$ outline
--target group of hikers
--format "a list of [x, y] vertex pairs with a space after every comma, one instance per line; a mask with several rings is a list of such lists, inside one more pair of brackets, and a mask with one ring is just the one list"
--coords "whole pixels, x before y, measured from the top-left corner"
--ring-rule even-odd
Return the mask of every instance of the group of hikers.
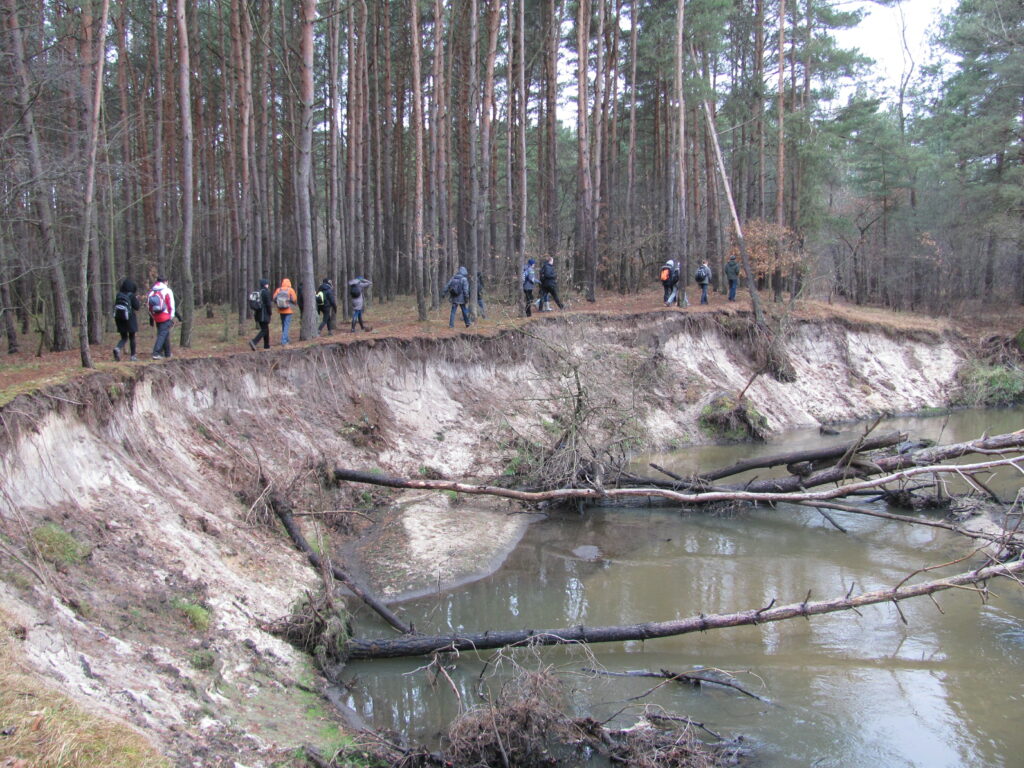
[[[677, 303], [680, 297], [678, 288], [679, 284], [681, 265], [672, 259], [668, 259], [660, 269], [659, 276], [664, 292], [664, 306], [671, 306]], [[712, 281], [713, 275], [710, 265], [706, 259], [701, 261], [694, 275], [694, 280], [701, 290], [700, 304], [708, 304], [708, 288]], [[735, 301], [740, 273], [740, 266], [735, 255], [731, 255], [724, 268], [726, 278], [728, 282], [728, 301]]]
[[[259, 331], [247, 344], [254, 352], [262, 342], [263, 349], [270, 349], [270, 325], [275, 309], [281, 319], [281, 346], [289, 345], [291, 320], [296, 310], [303, 306], [302, 286], [296, 291], [287, 277], [272, 292], [269, 280], [262, 278], [257, 289], [249, 293], [248, 302]], [[554, 258], [547, 254], [538, 270], [535, 259], [529, 258], [520, 275], [526, 316], [530, 317], [534, 311], [551, 311], [551, 300], [560, 310], [565, 308], [559, 296]], [[145, 298], [145, 307], [157, 333], [152, 355], [155, 360], [172, 357], [170, 335], [177, 312], [174, 295], [163, 276], [158, 276]], [[136, 283], [127, 278], [122, 281], [115, 299], [113, 315], [120, 339], [112, 351], [116, 362], [122, 359], [125, 345], [129, 344], [130, 360], [137, 361], [136, 335], [138, 331], [138, 312], [142, 308]], [[472, 299], [468, 270], [461, 265], [441, 293], [450, 300], [449, 328], [454, 328], [456, 315], [459, 310], [467, 329], [473, 321], [467, 306]], [[328, 336], [333, 333], [338, 304], [332, 280], [325, 277], [316, 290], [315, 305], [321, 320], [317, 329], [318, 336], [326, 328]], [[351, 305], [351, 332], [355, 332], [357, 323], [363, 331], [373, 330], [364, 324], [365, 291], [373, 282], [358, 275], [346, 284]], [[664, 304], [669, 307], [679, 301], [680, 264], [670, 258], [660, 269], [659, 278], [664, 290]], [[700, 304], [708, 304], [708, 287], [712, 281], [712, 272], [707, 260], [703, 260], [693, 276], [701, 291]], [[740, 269], [734, 254], [725, 265], [729, 301], [735, 301]], [[486, 318], [482, 274], [477, 272], [477, 304], [481, 316]], [[534, 292], [539, 286], [539, 294], [535, 299]]]

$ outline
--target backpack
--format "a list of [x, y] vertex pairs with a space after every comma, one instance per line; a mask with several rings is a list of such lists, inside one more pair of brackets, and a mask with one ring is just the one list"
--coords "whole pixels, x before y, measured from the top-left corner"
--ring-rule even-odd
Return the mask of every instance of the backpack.
[[113, 318], [127, 321], [130, 317], [131, 313], [130, 297], [126, 294], [122, 293], [118, 293], [115, 299], [115, 303], [113, 309]]
[[261, 292], [259, 289], [250, 293], [248, 297], [248, 303], [250, 308], [254, 311], [261, 311], [263, 307]]
[[700, 283], [708, 279], [707, 269], [702, 265], [697, 270], [694, 277], [696, 282]]
[[461, 292], [461, 282], [458, 275], [451, 278], [447, 286], [447, 292], [451, 298], [455, 298], [459, 296]]
[[659, 274], [659, 278], [661, 282], [667, 282], [671, 279], [672, 273], [671, 268], [666, 265], [662, 267]]
[[291, 303], [289, 293], [287, 290], [282, 289], [278, 291], [275, 297], [276, 306], [280, 309], [286, 309], [290, 307]]
[[523, 290], [533, 290], [535, 282], [529, 266], [523, 269], [522, 284]]
[[325, 298], [323, 290], [316, 292], [316, 305], [318, 310], [322, 310], [325, 305]]
[[362, 291], [361, 287], [359, 283], [352, 283], [349, 287], [349, 293], [350, 297], [354, 299], [360, 297]]
[[167, 312], [167, 307], [163, 295], [159, 292], [154, 290], [150, 292], [147, 299], [148, 309], [151, 315], [161, 314]]

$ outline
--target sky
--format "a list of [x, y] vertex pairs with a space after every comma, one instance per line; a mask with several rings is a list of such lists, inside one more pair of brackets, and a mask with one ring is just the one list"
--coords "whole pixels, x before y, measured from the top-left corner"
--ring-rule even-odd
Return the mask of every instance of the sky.
[[[932, 51], [928, 43], [929, 35], [935, 31], [940, 15], [948, 13], [956, 6], [956, 0], [905, 0], [889, 8], [862, 0], [851, 0], [839, 6], [844, 9], [859, 8], [866, 11], [866, 16], [856, 28], [836, 33], [837, 42], [843, 47], [858, 48], [866, 55], [876, 60], [876, 76], [880, 78], [885, 89], [894, 90], [899, 84], [901, 75], [913, 64], [915, 76], [932, 58]], [[903, 45], [904, 30], [909, 56]]]

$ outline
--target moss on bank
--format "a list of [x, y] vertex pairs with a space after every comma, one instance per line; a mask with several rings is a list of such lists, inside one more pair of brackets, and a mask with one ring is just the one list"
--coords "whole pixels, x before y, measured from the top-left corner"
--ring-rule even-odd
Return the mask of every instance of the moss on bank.
[[957, 375], [957, 390], [952, 399], [953, 404], [972, 407], [985, 406], [1003, 406], [1024, 403], [1024, 370], [1012, 365], [989, 365], [979, 362], [972, 362], [961, 368]]

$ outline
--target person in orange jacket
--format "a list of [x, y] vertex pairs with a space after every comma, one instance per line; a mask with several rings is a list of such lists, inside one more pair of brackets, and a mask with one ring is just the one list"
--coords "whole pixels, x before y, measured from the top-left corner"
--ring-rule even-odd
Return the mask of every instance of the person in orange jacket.
[[289, 344], [289, 330], [293, 312], [297, 304], [297, 296], [292, 286], [289, 278], [284, 278], [279, 288], [274, 292], [273, 299], [274, 303], [278, 309], [281, 319], [282, 332], [281, 341], [282, 346]]

